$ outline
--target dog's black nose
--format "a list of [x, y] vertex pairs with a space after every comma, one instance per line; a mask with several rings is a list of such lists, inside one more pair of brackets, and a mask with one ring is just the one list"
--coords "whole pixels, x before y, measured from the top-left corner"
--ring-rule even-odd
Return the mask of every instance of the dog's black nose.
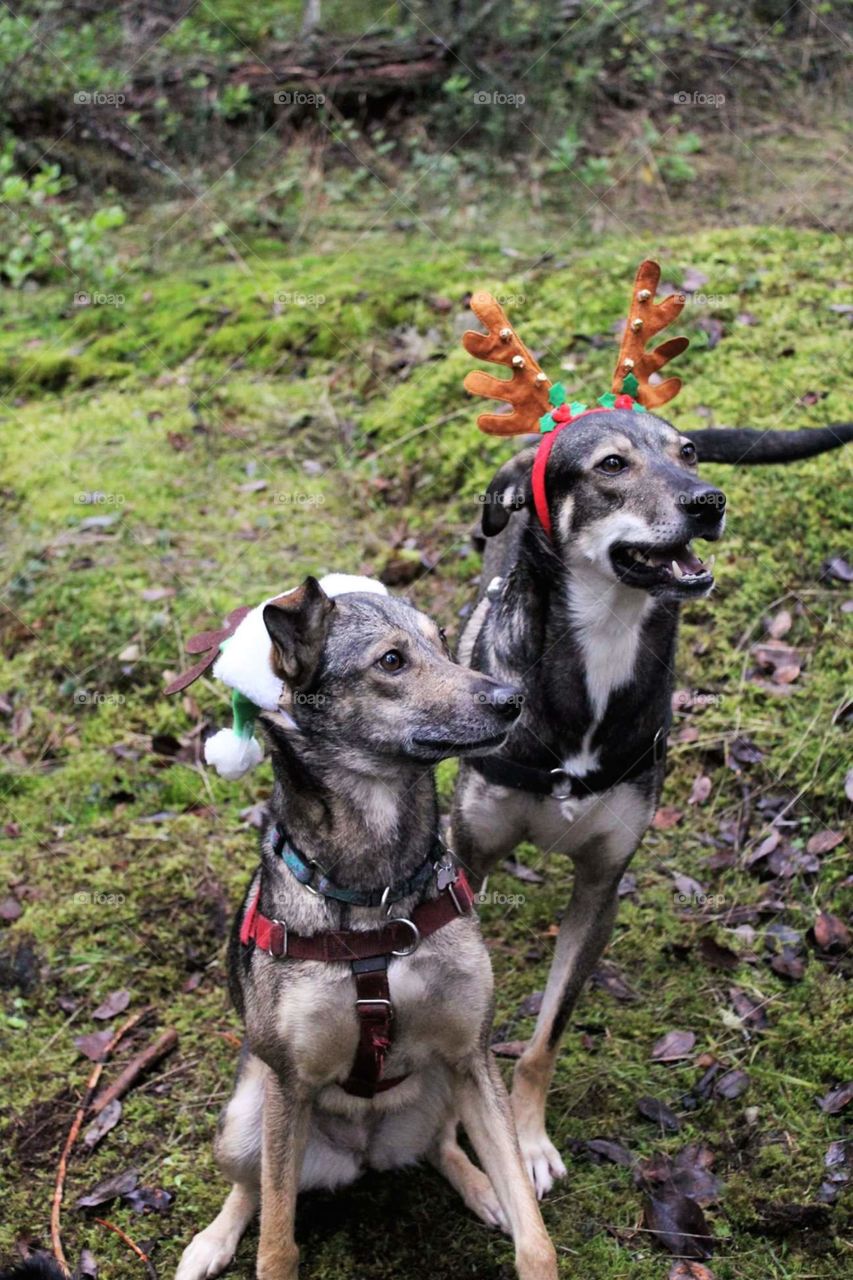
[[683, 494], [679, 500], [679, 505], [685, 514], [700, 525], [709, 525], [716, 524], [724, 514], [726, 503], [726, 496], [722, 491], [709, 485], [698, 485], [691, 493]]
[[523, 694], [521, 690], [515, 687], [496, 684], [479, 694], [481, 700], [503, 718], [507, 720], [514, 720], [519, 716], [523, 705]]

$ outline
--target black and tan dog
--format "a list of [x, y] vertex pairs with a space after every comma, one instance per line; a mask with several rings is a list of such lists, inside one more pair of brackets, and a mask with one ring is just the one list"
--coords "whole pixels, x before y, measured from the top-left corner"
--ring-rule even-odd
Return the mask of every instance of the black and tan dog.
[[[567, 425], [501, 466], [484, 496], [483, 530], [487, 540], [480, 598], [460, 643], [460, 661], [524, 690], [524, 709], [501, 752], [462, 762], [452, 818], [455, 853], [479, 881], [522, 840], [571, 856], [575, 873], [571, 901], [562, 921], [536, 1031], [515, 1070], [512, 1100], [522, 1152], [540, 1197], [566, 1169], [545, 1131], [545, 1101], [562, 1033], [576, 999], [610, 937], [617, 908], [617, 886], [652, 817], [662, 785], [679, 611], [682, 602], [712, 590], [712, 569], [693, 549], [692, 539], [718, 540], [724, 529], [725, 497], [696, 474], [700, 457], [725, 462], [780, 462], [824, 451], [853, 438], [850, 425], [802, 432], [702, 431], [686, 436], [654, 412], [637, 411], [647, 375], [687, 344], [674, 338], [645, 356], [625, 356], [616, 385], [632, 367], [641, 375], [633, 397], [608, 395], [597, 409], [574, 406], [556, 421]], [[548, 401], [549, 382], [489, 295], [475, 295], [472, 305], [490, 332], [465, 335], [469, 352], [513, 368], [512, 382], [469, 373], [466, 387], [510, 402], [515, 412], [479, 419], [483, 429], [496, 434], [528, 434]], [[659, 270], [648, 262], [641, 269], [629, 329], [662, 328], [651, 312]], [[649, 394], [658, 403], [674, 394], [673, 382]]]
[[[245, 1023], [245, 1044], [234, 1094], [223, 1112], [216, 1141], [218, 1165], [234, 1184], [218, 1217], [185, 1249], [176, 1280], [203, 1280], [227, 1268], [250, 1218], [260, 1209], [259, 1280], [292, 1280], [298, 1272], [293, 1213], [299, 1189], [345, 1187], [365, 1169], [391, 1169], [431, 1159], [481, 1217], [512, 1232], [522, 1280], [556, 1280], [556, 1260], [518, 1149], [506, 1095], [488, 1048], [493, 999], [489, 959], [471, 910], [471, 893], [440, 846], [433, 766], [439, 760], [499, 745], [520, 708], [516, 689], [453, 663], [438, 629], [421, 613], [389, 596], [348, 591], [331, 601], [310, 577], [301, 588], [264, 607], [266, 658], [283, 681], [282, 710], [262, 713], [276, 774], [270, 826], [261, 840], [261, 863], [237, 917], [229, 964], [232, 995]], [[485, 1171], [477, 1170], [445, 1137], [454, 1111], [462, 1120]]]

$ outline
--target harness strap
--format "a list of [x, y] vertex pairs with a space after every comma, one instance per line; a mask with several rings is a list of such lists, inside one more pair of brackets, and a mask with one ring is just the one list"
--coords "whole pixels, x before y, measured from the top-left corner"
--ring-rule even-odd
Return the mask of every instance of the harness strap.
[[393, 919], [379, 929], [331, 931], [307, 936], [291, 933], [283, 922], [266, 917], [259, 909], [260, 885], [242, 921], [240, 933], [241, 944], [247, 945], [251, 942], [274, 957], [325, 962], [349, 962], [379, 955], [405, 955], [414, 950], [419, 942], [447, 924], [458, 915], [470, 913], [475, 898], [461, 868], [454, 882], [446, 887], [437, 897], [418, 906], [408, 919]]
[[330, 931], [307, 936], [290, 933], [283, 922], [266, 917], [259, 909], [260, 883], [252, 898], [240, 926], [240, 941], [245, 947], [251, 943], [276, 958], [325, 962], [350, 962], [356, 985], [355, 1008], [359, 1025], [359, 1039], [350, 1075], [340, 1086], [354, 1096], [369, 1099], [401, 1082], [406, 1076], [383, 1079], [385, 1059], [392, 1041], [393, 1010], [387, 972], [391, 956], [410, 955], [423, 940], [460, 916], [470, 914], [474, 903], [474, 895], [462, 870], [441, 868], [439, 872], [439, 893], [435, 898], [420, 904], [408, 917], [391, 920], [379, 929]]
[[622, 782], [630, 781], [665, 760], [668, 729], [663, 725], [644, 745], [635, 760], [625, 768], [620, 765], [606, 769], [598, 769], [586, 777], [578, 777], [559, 767], [550, 769], [523, 764], [500, 756], [470, 757], [470, 763], [488, 782], [535, 794], [561, 799], [579, 798], [602, 793]]
[[393, 1011], [387, 973], [389, 960], [387, 956], [379, 956], [353, 962], [351, 966], [356, 984], [356, 1011], [359, 1021], [359, 1039], [350, 1074], [341, 1087], [350, 1095], [370, 1099], [377, 1093], [387, 1091], [408, 1077], [404, 1075], [387, 1079], [383, 1078], [385, 1060], [391, 1044]]

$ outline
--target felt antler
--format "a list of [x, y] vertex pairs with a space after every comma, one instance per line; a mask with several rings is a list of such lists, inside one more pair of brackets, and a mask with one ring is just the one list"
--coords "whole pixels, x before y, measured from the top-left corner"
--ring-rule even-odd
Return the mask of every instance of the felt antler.
[[464, 386], [471, 394], [507, 402], [513, 406], [513, 412], [508, 414], [481, 414], [478, 419], [478, 426], [484, 433], [502, 436], [531, 433], [537, 430], [540, 417], [550, 410], [549, 393], [551, 383], [534, 358], [510, 325], [505, 313], [493, 296], [486, 292], [477, 292], [471, 298], [470, 307], [489, 331], [485, 334], [472, 330], [465, 331], [462, 340], [465, 349], [476, 358], [510, 367], [514, 371], [510, 379], [499, 379], [479, 370], [469, 371], [464, 380]]
[[219, 655], [221, 644], [233, 635], [240, 623], [251, 610], [253, 606], [242, 606], [230, 612], [224, 626], [220, 629], [201, 632], [189, 638], [184, 647], [189, 654], [204, 654], [200, 661], [172, 681], [164, 691], [168, 695], [182, 691], [202, 675], [213, 665]]
[[666, 340], [654, 349], [646, 350], [646, 345], [654, 336], [677, 318], [686, 302], [683, 294], [672, 294], [655, 304], [655, 293], [661, 274], [659, 263], [646, 259], [637, 270], [629, 314], [612, 383], [613, 392], [630, 394], [646, 409], [654, 409], [666, 403], [679, 393], [682, 383], [680, 378], [670, 378], [655, 386], [649, 385], [649, 376], [685, 350], [689, 344], [687, 337], [677, 337]]

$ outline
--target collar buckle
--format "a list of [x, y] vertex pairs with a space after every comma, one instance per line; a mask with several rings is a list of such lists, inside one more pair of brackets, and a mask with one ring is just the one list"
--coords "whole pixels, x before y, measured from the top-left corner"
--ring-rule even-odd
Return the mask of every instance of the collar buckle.
[[271, 922], [274, 926], [278, 926], [281, 930], [281, 949], [274, 945], [272, 936], [270, 940], [269, 954], [273, 955], [275, 959], [283, 959], [287, 958], [288, 948], [288, 928], [286, 922], [274, 917]]

